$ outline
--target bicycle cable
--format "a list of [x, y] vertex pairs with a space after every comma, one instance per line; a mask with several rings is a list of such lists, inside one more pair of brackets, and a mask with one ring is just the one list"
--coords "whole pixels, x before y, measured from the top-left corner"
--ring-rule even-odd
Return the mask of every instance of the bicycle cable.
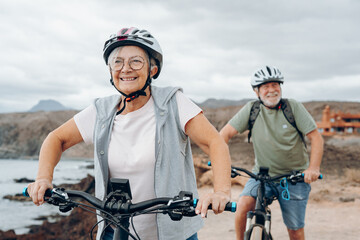
[[[113, 224], [116, 226], [118, 226], [123, 230], [129, 234], [129, 236], [136, 240], [137, 240], [128, 230], [116, 221], [112, 219], [111, 219], [107, 216], [101, 215], [96, 212], [90, 210], [82, 206], [77, 206], [80, 208], [84, 210], [92, 213], [98, 216], [101, 216], [103, 219], [95, 223], [91, 229], [90, 235], [91, 233], [91, 239], [93, 240], [92, 235], [92, 233], [95, 227], [102, 222], [106, 220], [109, 222], [107, 226]], [[110, 215], [112, 214], [105, 212], [107, 211], [102, 211], [104, 212], [108, 215], [112, 216]], [[80, 204], [83, 205], [88, 206], [85, 204]], [[112, 217], [115, 219], [116, 219], [116, 217]], [[123, 217], [125, 216], [120, 216]]]
[[[90, 231], [90, 236], [91, 240], [95, 240], [93, 238], [93, 232], [96, 226], [102, 222], [106, 220], [104, 219], [101, 220], [95, 223], [92, 227]], [[109, 223], [105, 226], [104, 230], [105, 229], [109, 226], [110, 226], [111, 223]], [[102, 239], [104, 231], [101, 233], [101, 235], [100, 239]]]
[[[83, 203], [70, 200], [65, 201], [68, 203], [73, 203], [78, 205], [77, 207], [94, 214], [103, 218], [103, 220], [99, 221], [92, 227], [91, 232], [91, 239], [93, 239], [92, 236], [92, 232], [97, 225], [106, 220], [113, 224], [116, 226], [118, 226], [123, 230], [128, 233], [130, 237], [136, 240], [137, 240], [134, 235], [130, 233], [127, 229], [120, 224], [118, 224], [116, 220], [113, 220], [117, 218], [115, 217], [112, 219], [107, 216], [112, 216], [112, 214], [106, 211], [101, 209], [97, 209], [97, 208]], [[94, 209], [106, 214], [105, 216], [97, 213], [96, 211], [93, 211], [86, 208], [86, 207]], [[120, 216], [123, 217], [127, 217], [128, 215], [130, 216], [133, 214], [124, 214]]]
[[135, 215], [136, 217], [136, 214], [134, 213], [132, 214], [131, 215], [131, 219], [130, 217], [131, 221], [131, 225], [135, 234], [138, 238], [140, 240], [140, 238], [138, 234], [134, 225], [133, 219]]

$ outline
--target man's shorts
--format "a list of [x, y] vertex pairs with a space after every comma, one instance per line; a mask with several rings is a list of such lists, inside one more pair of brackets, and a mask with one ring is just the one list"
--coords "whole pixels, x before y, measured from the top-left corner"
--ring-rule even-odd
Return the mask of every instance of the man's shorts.
[[[276, 195], [276, 197], [279, 192], [278, 199], [282, 212], [283, 220], [288, 229], [295, 230], [302, 229], [305, 225], [305, 217], [306, 207], [309, 195], [311, 188], [310, 184], [302, 182], [303, 183], [297, 183], [296, 185], [288, 184], [288, 190], [290, 194], [290, 198], [291, 199], [287, 200], [282, 197], [282, 193], [284, 190], [278, 182], [273, 184], [278, 191], [266, 185], [265, 195], [268, 196]], [[260, 183], [251, 177], [246, 184], [240, 196], [251, 196], [255, 198], [257, 195], [257, 188]]]

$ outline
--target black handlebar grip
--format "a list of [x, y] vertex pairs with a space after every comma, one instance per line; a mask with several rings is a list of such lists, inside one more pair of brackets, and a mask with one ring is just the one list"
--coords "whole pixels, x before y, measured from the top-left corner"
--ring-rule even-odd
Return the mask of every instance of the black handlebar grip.
[[225, 211], [226, 211], [236, 212], [237, 203], [235, 202], [231, 202], [227, 203], [225, 207]]
[[[235, 212], [236, 210], [236, 202], [228, 202], [225, 207], [225, 211]], [[193, 202], [193, 206], [196, 207], [198, 202], [198, 199], [194, 199]], [[210, 204], [208, 207], [208, 209], [212, 209], [212, 205]]]
[[[51, 189], [47, 189], [44, 196], [47, 197], [51, 197], [52, 193], [52, 190]], [[28, 197], [30, 197], [27, 190], [29, 189], [26, 187], [23, 189], [23, 196]]]

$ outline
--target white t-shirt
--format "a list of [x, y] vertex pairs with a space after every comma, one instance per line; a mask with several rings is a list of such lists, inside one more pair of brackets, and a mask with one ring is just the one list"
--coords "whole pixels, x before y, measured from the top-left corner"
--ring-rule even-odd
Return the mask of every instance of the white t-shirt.
[[[149, 100], [142, 108], [124, 115], [119, 114], [115, 118], [111, 135], [108, 152], [108, 161], [110, 178], [122, 178], [129, 179], [132, 195], [132, 202], [134, 203], [155, 198], [154, 181], [155, 153], [155, 137], [156, 121], [154, 107], [154, 101], [151, 96]], [[75, 122], [85, 143], [93, 143], [93, 136], [96, 114], [95, 105], [91, 105], [74, 116]], [[141, 239], [157, 239], [157, 228], [155, 214], [144, 214], [133, 218], [135, 228]], [[176, 94], [180, 122], [183, 132], [187, 122], [201, 112], [201, 109], [183, 94], [179, 90]]]

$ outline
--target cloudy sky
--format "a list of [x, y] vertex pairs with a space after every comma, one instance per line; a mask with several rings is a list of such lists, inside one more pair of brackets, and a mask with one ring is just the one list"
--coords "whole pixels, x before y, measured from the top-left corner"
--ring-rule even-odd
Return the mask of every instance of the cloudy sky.
[[104, 42], [110, 35], [123, 27], [133, 26], [149, 30], [159, 41], [164, 54], [164, 66], [160, 76], [153, 84], [160, 86], [182, 86], [186, 95], [200, 103], [208, 98], [231, 99], [236, 100], [255, 97], [249, 83], [251, 74], [258, 68], [266, 64], [278, 66], [286, 78], [282, 95], [301, 101], [322, 100], [360, 101], [360, 0], [305, 0], [301, 1], [285, 0], [268, 0], [254, 1], [232, 0], [183, 0], [179, 1], [165, 0], [145, 0], [141, 1], [129, 0], [105, 0], [101, 1], [89, 0], [68, 1], [62, 0], [14, 0], [8, 1], [0, 0], [0, 112], [13, 112], [26, 111], [43, 99], [54, 99], [71, 108], [81, 109], [89, 105], [94, 98], [117, 93], [109, 83], [109, 72], [102, 58], [102, 50]]

